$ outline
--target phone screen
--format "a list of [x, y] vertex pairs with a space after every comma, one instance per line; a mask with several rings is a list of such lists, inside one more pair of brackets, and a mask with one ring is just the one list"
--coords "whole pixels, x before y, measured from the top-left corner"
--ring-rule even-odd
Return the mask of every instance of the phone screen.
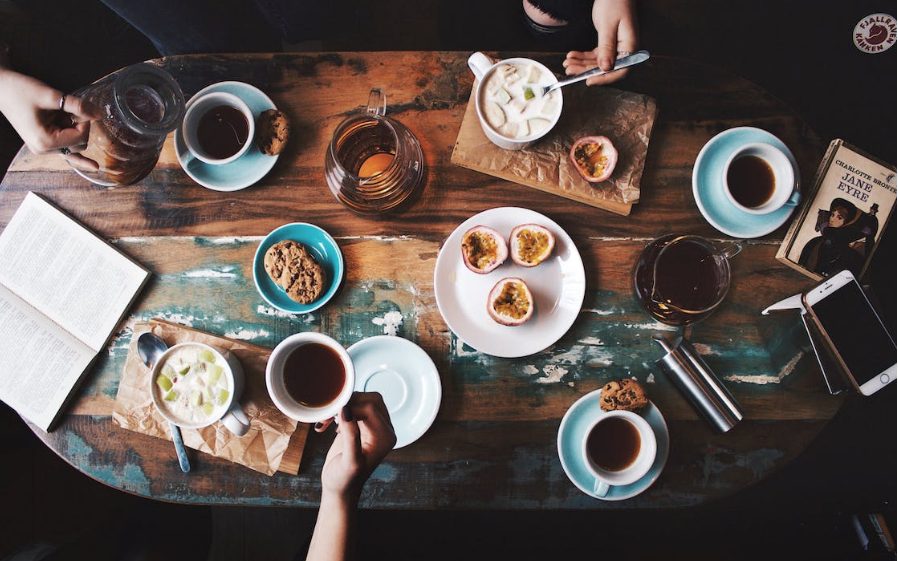
[[860, 286], [855, 282], [849, 282], [812, 306], [815, 314], [859, 385], [862, 385], [896, 363], [896, 348], [881, 322], [861, 291]]

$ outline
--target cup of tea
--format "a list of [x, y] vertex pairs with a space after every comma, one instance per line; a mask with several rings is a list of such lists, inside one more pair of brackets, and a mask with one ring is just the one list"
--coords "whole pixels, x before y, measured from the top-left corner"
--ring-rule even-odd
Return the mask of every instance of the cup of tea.
[[654, 431], [646, 420], [633, 412], [617, 410], [608, 412], [597, 419], [586, 433], [582, 448], [587, 467], [595, 479], [593, 490], [595, 495], [601, 497], [606, 496], [612, 487], [632, 484], [646, 475], [654, 462], [657, 451], [657, 444]]
[[295, 334], [285, 339], [272, 351], [266, 367], [266, 383], [269, 394], [277, 407], [287, 416], [300, 422], [315, 423], [336, 416], [349, 401], [353, 391], [355, 380], [354, 367], [349, 355], [342, 345], [330, 337], [319, 333], [308, 332]]
[[208, 426], [220, 420], [230, 432], [238, 436], [246, 434], [250, 427], [250, 423], [239, 403], [244, 384], [244, 374], [241, 364], [232, 353], [197, 342], [186, 342], [169, 347], [155, 363], [151, 377], [151, 395], [157, 410], [166, 420], [182, 428], [197, 429]]
[[207, 164], [220, 165], [230, 163], [241, 157], [252, 145], [255, 132], [255, 124], [253, 114], [245, 102], [235, 95], [225, 92], [211, 92], [192, 101], [187, 108], [182, 125], [183, 139], [191, 155]]
[[728, 200], [742, 211], [753, 214], [768, 214], [786, 205], [795, 206], [800, 200], [800, 193], [797, 188], [794, 170], [787, 156], [779, 149], [769, 144], [761, 143], [753, 143], [742, 147], [731, 155], [724, 166], [723, 177], [724, 192]]

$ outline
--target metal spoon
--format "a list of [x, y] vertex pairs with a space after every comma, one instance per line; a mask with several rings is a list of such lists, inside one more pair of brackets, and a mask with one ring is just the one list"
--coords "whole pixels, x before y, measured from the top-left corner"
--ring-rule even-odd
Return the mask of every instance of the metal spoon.
[[[139, 336], [137, 346], [138, 355], [143, 363], [152, 370], [160, 356], [169, 348], [161, 338], [150, 332], [145, 332]], [[185, 473], [189, 472], [191, 468], [180, 430], [178, 426], [173, 423], [169, 423], [172, 437], [181, 470]]]
[[650, 55], [648, 51], [641, 50], [616, 60], [613, 69], [609, 71], [605, 71], [598, 67], [591, 69], [587, 71], [563, 80], [561, 80], [549, 86], [543, 88], [543, 95], [565, 86], [582, 81], [594, 76], [599, 76], [641, 63], [649, 59]]

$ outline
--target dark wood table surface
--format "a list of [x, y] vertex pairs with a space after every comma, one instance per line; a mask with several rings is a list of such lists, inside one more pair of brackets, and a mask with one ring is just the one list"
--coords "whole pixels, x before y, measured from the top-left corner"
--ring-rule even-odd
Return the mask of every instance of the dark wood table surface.
[[[746, 419], [727, 435], [716, 435], [653, 364], [660, 354], [649, 339], [662, 328], [643, 312], [630, 293], [630, 269], [646, 242], [665, 233], [691, 233], [724, 240], [701, 216], [692, 197], [691, 170], [700, 148], [714, 135], [732, 126], [758, 126], [777, 134], [794, 151], [806, 186], [823, 154], [824, 144], [788, 107], [747, 80], [691, 61], [657, 57], [634, 71], [619, 87], [655, 96], [661, 112], [651, 140], [640, 202], [626, 218], [451, 165], [449, 160], [472, 84], [466, 53], [444, 52], [176, 56], [163, 61], [188, 96], [212, 82], [235, 79], [255, 84], [292, 118], [295, 135], [272, 172], [255, 187], [232, 193], [212, 192], [192, 182], [176, 163], [170, 138], [156, 169], [138, 185], [107, 190], [93, 186], [70, 171], [60, 158], [20, 152], [0, 185], [0, 225], [5, 226], [28, 191], [40, 192], [151, 269], [153, 279], [81, 388], [78, 398], [55, 432], [34, 431], [50, 448], [86, 475], [117, 488], [156, 499], [189, 503], [314, 506], [318, 502], [320, 469], [332, 435], [311, 435], [299, 476], [266, 475], [194, 452], [194, 472], [181, 474], [170, 443], [118, 428], [110, 416], [133, 322], [158, 317], [272, 347], [291, 333], [312, 330], [328, 333], [347, 346], [383, 330], [371, 320], [397, 310], [405, 319], [400, 334], [418, 343], [437, 361], [444, 395], [437, 422], [419, 442], [391, 454], [366, 485], [362, 505], [371, 508], [644, 508], [694, 505], [741, 490], [782, 467], [802, 452], [840, 407], [841, 399], [827, 395], [815, 364], [796, 347], [795, 359], [777, 367], [766, 347], [760, 309], [809, 285], [809, 280], [775, 261], [774, 254], [786, 228], [748, 243], [735, 261], [732, 290], [718, 312], [686, 331], [745, 409]], [[462, 221], [483, 209], [511, 205], [537, 209], [558, 222], [574, 239], [584, 259], [588, 282], [583, 310], [569, 333], [544, 353], [512, 360], [487, 357], [462, 344], [448, 329], [435, 306], [432, 273], [441, 242]], [[565, 476], [555, 450], [561, 416], [577, 398], [620, 376], [636, 376], [667, 419], [672, 449], [663, 475], [645, 494], [621, 503], [600, 502], [581, 493]], [[427, 162], [427, 183], [421, 197], [406, 212], [377, 220], [357, 217], [338, 204], [327, 189], [323, 169], [325, 147], [337, 122], [364, 104], [373, 85], [386, 89], [389, 114], [406, 124], [421, 140]], [[346, 283], [336, 299], [318, 313], [291, 317], [269, 308], [256, 292], [251, 275], [252, 256], [261, 237], [284, 222], [310, 221], [328, 230], [339, 241], [347, 262]], [[561, 71], [561, 55], [535, 55], [551, 68]]]

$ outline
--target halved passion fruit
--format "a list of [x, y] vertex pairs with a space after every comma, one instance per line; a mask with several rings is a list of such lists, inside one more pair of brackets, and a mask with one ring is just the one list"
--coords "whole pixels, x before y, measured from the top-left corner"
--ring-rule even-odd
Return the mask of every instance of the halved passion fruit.
[[496, 231], [486, 226], [475, 226], [467, 231], [462, 238], [461, 247], [462, 258], [466, 266], [472, 271], [479, 274], [485, 274], [491, 272], [505, 261], [508, 255], [508, 250], [505, 239]]
[[491, 318], [502, 325], [511, 326], [521, 325], [530, 319], [534, 310], [534, 302], [531, 292], [523, 280], [519, 278], [504, 278], [498, 282], [490, 292], [487, 304], [488, 312]]
[[574, 144], [570, 153], [570, 158], [578, 172], [586, 181], [595, 183], [604, 181], [611, 176], [617, 161], [618, 153], [609, 139], [603, 136], [589, 136], [578, 139]]
[[516, 227], [511, 231], [510, 242], [511, 257], [515, 263], [527, 267], [533, 267], [541, 263], [550, 256], [554, 248], [555, 239], [552, 233], [545, 227], [535, 224], [524, 224]]

